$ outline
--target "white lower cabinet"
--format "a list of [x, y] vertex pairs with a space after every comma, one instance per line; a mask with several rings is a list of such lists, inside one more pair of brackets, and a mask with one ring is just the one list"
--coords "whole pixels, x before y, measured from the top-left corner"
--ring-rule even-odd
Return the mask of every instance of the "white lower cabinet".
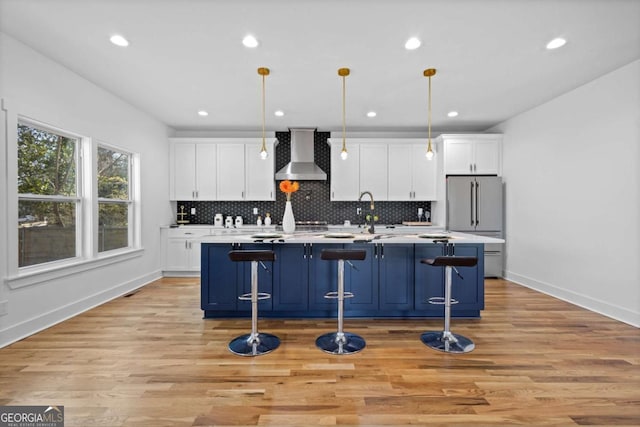
[[199, 275], [200, 269], [200, 265], [201, 243], [205, 237], [211, 234], [211, 229], [204, 227], [181, 227], [177, 228], [162, 229], [163, 261], [163, 272], [165, 276], [192, 276]]

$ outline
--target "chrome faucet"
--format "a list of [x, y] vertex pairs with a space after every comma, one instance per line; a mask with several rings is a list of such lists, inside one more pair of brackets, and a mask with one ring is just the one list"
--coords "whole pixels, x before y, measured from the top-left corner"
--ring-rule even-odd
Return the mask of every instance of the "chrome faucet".
[[[362, 199], [365, 194], [369, 195], [370, 201], [370, 212], [369, 216], [370, 216], [369, 224], [367, 228], [367, 232], [373, 235], [375, 231], [374, 226], [374, 211], [375, 207], [374, 200], [372, 193], [369, 191], [363, 191], [360, 195], [358, 201], [362, 201]], [[367, 223], [367, 216], [365, 216], [365, 226]]]

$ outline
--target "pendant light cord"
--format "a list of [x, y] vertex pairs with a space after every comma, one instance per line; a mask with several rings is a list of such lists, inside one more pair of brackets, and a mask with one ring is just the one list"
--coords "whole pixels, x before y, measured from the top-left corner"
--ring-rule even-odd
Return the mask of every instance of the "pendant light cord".
[[343, 80], [342, 85], [342, 113], [343, 128], [343, 132], [342, 134], [343, 138], [342, 151], [346, 153], [346, 100], [346, 77], [344, 74], [342, 77]]
[[434, 153], [432, 148], [431, 137], [431, 132], [432, 110], [432, 92], [431, 79], [436, 73], [436, 68], [430, 68], [423, 71], [423, 75], [428, 78], [428, 144], [426, 153], [427, 159], [432, 160]]
[[265, 78], [265, 74], [262, 74], [262, 145], [261, 152], [266, 152], [265, 135]]
[[428, 79], [428, 149], [431, 149], [431, 77], [433, 76], [429, 76]]

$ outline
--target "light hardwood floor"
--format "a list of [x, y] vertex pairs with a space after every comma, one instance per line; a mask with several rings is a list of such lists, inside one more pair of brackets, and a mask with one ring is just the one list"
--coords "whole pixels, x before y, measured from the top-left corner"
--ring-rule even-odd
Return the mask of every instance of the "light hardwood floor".
[[403, 320], [347, 319], [345, 329], [362, 335], [368, 344], [362, 353], [337, 357], [320, 352], [314, 344], [317, 335], [335, 329], [335, 320], [260, 320], [260, 329], [281, 336], [282, 346], [271, 354], [253, 358], [236, 357], [227, 350], [227, 341], [251, 328], [249, 319], [202, 320], [198, 279], [163, 279], [148, 285], [135, 294], [118, 299], [0, 350], [0, 405], [65, 405], [66, 426], [141, 427], [231, 425], [360, 425], [364, 426], [443, 425], [640, 425], [640, 330], [503, 280], [486, 280], [486, 307], [480, 320], [452, 320], [452, 330], [474, 339], [477, 349], [466, 355], [441, 354], [426, 347], [418, 340], [422, 331], [442, 328], [439, 320]]

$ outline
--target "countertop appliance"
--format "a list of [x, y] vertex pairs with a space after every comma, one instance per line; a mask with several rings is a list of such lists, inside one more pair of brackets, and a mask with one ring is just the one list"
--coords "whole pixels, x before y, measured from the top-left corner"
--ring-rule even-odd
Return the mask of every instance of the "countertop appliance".
[[[446, 189], [447, 205], [447, 230], [463, 232], [491, 237], [503, 238], [503, 186], [502, 179], [497, 176], [448, 176]], [[485, 244], [485, 277], [501, 277], [503, 269], [503, 244]]]

